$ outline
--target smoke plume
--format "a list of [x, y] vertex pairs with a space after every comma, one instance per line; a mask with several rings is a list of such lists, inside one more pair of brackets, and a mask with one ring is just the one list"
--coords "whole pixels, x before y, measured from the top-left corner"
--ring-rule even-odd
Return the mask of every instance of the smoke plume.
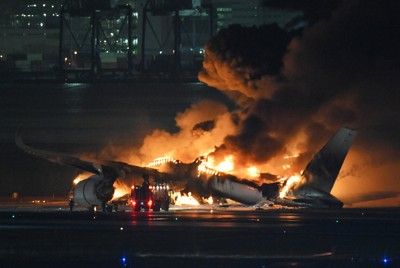
[[353, 192], [400, 190], [399, 185], [400, 175], [400, 93], [400, 69], [397, 65], [400, 61], [400, 18], [396, 12], [400, 9], [397, 1], [387, 1], [383, 4], [376, 1], [361, 1], [353, 0], [343, 2], [317, 21], [295, 32], [289, 32], [274, 25], [255, 27], [246, 27], [234, 25], [222, 30], [205, 44], [205, 57], [199, 80], [223, 92], [237, 104], [236, 110], [229, 110], [225, 105], [212, 101], [201, 101], [176, 116], [176, 125], [180, 131], [172, 133], [158, 128], [144, 139], [142, 147], [135, 154], [144, 162], [163, 155], [189, 162], [201, 155], [210, 154], [218, 163], [231, 154], [236, 171], [255, 166], [261, 171], [285, 175], [291, 175], [302, 170], [315, 152], [341, 127], [350, 127], [359, 131], [333, 190], [339, 198]]
[[356, 186], [357, 191], [399, 189], [400, 123], [399, 109], [400, 99], [398, 92], [400, 84], [400, 70], [397, 66], [400, 59], [400, 38], [399, 31], [400, 20], [396, 13], [400, 5], [394, 1], [389, 1], [383, 5], [377, 1], [344, 1], [331, 15], [293, 35], [282, 32], [275, 26], [252, 28], [232, 26], [222, 31], [206, 43], [206, 56], [202, 70], [199, 75], [200, 80], [225, 92], [235, 100], [242, 111], [236, 132], [225, 137], [222, 144], [215, 149], [214, 156], [232, 154], [237, 162], [235, 166], [244, 165], [270, 163], [287, 155], [300, 155], [292, 166], [292, 170], [300, 170], [311, 157], [338, 128], [344, 126], [358, 129], [358, 135], [344, 166], [341, 178], [335, 187], [339, 196], [347, 192], [346, 185]]

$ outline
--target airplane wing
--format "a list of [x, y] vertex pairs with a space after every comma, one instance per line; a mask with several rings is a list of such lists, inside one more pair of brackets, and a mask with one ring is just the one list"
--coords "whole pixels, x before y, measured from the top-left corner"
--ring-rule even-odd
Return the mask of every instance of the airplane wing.
[[16, 133], [15, 141], [17, 146], [25, 152], [33, 155], [47, 160], [51, 162], [70, 166], [99, 175], [102, 174], [109, 178], [114, 179], [114, 180], [125, 173], [136, 174], [140, 175], [145, 174], [159, 178], [171, 178], [170, 174], [160, 172], [156, 169], [132, 165], [126, 163], [113, 161], [92, 160], [84, 159], [80, 157], [74, 156], [37, 149], [27, 145], [23, 141], [21, 135], [22, 130], [19, 128]]

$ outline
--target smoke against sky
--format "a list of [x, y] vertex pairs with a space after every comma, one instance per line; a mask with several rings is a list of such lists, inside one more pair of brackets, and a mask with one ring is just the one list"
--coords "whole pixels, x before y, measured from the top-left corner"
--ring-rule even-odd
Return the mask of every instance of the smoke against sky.
[[351, 193], [370, 191], [400, 190], [400, 117], [399, 113], [400, 59], [400, 18], [397, 13], [400, 5], [395, 1], [388, 1], [383, 4], [378, 1], [361, 1], [353, 0], [343, 2], [327, 16], [309, 26], [291, 33], [272, 25], [257, 27], [246, 27], [234, 25], [222, 30], [205, 45], [205, 59], [198, 79], [223, 92], [236, 103], [236, 109], [230, 110], [223, 104], [212, 101], [204, 101], [194, 104], [176, 117], [177, 132], [171, 133], [157, 128], [144, 139], [142, 147], [134, 154], [143, 162], [162, 156], [177, 158], [185, 162], [192, 161], [198, 156], [210, 153], [218, 162], [232, 154], [236, 170], [256, 165], [262, 171], [280, 174], [284, 156], [298, 155], [287, 174], [301, 171], [312, 156], [340, 127], [350, 127], [358, 130], [357, 136], [343, 167], [332, 193], [340, 198]]
[[205, 48], [206, 59], [203, 63], [204, 69], [199, 75], [199, 79], [209, 85], [222, 90], [236, 91], [249, 98], [269, 97], [276, 87], [275, 75], [278, 75], [282, 66], [282, 58], [286, 50], [286, 47], [290, 40], [289, 33], [275, 25], [265, 25], [258, 27], [243, 27], [239, 25], [231, 25], [229, 28], [223, 29], [214, 37], [209, 40]]
[[[394, 1], [389, 1], [383, 5], [377, 1], [343, 1], [343, 4], [333, 11], [330, 17], [305, 28], [302, 32], [292, 37], [285, 49], [265, 46], [263, 42], [253, 42], [246, 47], [247, 52], [239, 52], [237, 47], [230, 53], [221, 38], [234, 36], [241, 40], [242, 36], [234, 34], [238, 31], [237, 26], [226, 29], [227, 33], [212, 38], [206, 46], [206, 57], [203, 70], [199, 75], [199, 79], [222, 90], [236, 90], [240, 92], [236, 96], [245, 95], [247, 107], [243, 107], [242, 96], [237, 98], [238, 104], [246, 113], [238, 124], [238, 132], [225, 138], [224, 143], [216, 152], [241, 154], [240, 161], [268, 161], [279, 155], [299, 153], [303, 156], [295, 168], [302, 168], [312, 155], [334, 131], [343, 126], [359, 129], [356, 140], [342, 173], [354, 178], [338, 181], [339, 190], [343, 193], [349, 180], [354, 185], [369, 185], [368, 190], [382, 190], [398, 188], [399, 173], [400, 125], [398, 88], [400, 84], [400, 70], [396, 66], [400, 59], [399, 49], [400, 41], [399, 35], [400, 21], [396, 13], [400, 5]], [[260, 56], [259, 62], [269, 63], [269, 58], [257, 53], [262, 49], [270, 50], [270, 53], [282, 56], [282, 63], [279, 70], [267, 71], [250, 83], [247, 80], [252, 70], [260, 70], [248, 62], [252, 61], [244, 59], [250, 51], [255, 53], [250, 58]], [[267, 30], [259, 28], [259, 34], [283, 44], [272, 27]], [[228, 78], [224, 70], [229, 68], [229, 84], [223, 82]], [[238, 60], [223, 55], [237, 55]], [[243, 85], [242, 89], [234, 85]]]

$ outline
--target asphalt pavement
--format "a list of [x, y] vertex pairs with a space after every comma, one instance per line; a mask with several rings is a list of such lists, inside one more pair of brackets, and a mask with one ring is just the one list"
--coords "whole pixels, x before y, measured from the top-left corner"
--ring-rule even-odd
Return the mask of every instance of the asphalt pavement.
[[227, 207], [210, 206], [190, 207], [173, 207], [169, 212], [133, 212], [129, 210], [107, 213], [100, 212], [90, 213], [84, 209], [70, 212], [65, 203], [39, 203], [16, 207], [4, 204], [0, 206], [0, 267], [399, 267], [400, 245], [400, 214], [398, 209], [355, 209], [321, 210], [273, 208], [258, 208], [241, 206]]

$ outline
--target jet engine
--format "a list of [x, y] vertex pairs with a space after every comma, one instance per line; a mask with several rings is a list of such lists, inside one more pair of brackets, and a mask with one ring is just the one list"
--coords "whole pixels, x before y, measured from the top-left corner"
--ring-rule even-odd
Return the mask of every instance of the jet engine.
[[81, 181], [75, 186], [74, 193], [74, 201], [82, 206], [99, 206], [103, 205], [112, 199], [114, 193], [115, 187], [114, 189], [112, 180], [108, 180], [101, 175], [94, 175]]

